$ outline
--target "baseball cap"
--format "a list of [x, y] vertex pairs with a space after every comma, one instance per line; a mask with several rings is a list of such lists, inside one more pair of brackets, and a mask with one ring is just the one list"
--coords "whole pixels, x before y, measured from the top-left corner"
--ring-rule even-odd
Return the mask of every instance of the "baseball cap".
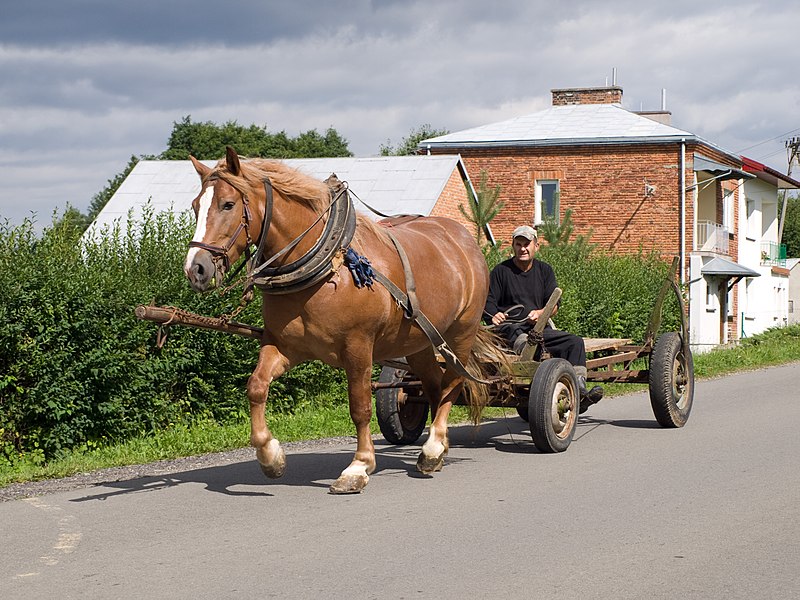
[[518, 237], [523, 237], [531, 241], [537, 240], [538, 238], [536, 230], [533, 227], [525, 225], [516, 228], [513, 233], [512, 239]]

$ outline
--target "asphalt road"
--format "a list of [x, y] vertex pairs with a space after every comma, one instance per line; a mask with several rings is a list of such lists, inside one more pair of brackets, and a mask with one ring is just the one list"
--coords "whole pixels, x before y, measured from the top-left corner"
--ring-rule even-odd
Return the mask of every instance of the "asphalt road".
[[574, 443], [563, 455], [539, 455], [530, 441], [525, 424], [516, 415], [481, 426], [452, 428], [450, 455], [443, 471], [428, 479], [414, 472], [417, 447], [397, 447], [378, 441], [379, 467], [363, 495], [328, 496], [327, 487], [349, 461], [354, 447], [350, 440], [290, 450], [285, 479], [267, 483], [255, 462], [241, 453], [211, 466], [88, 487], [0, 503], [0, 596], [17, 600], [32, 598], [319, 598], [457, 598], [752, 599], [800, 597], [800, 363], [698, 383], [692, 416], [684, 429], [666, 430], [656, 425], [645, 393], [602, 401], [581, 419]]

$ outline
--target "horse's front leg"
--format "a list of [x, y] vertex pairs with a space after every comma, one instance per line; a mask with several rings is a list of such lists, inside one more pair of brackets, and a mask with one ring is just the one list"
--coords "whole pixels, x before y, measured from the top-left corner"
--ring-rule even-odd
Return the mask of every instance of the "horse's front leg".
[[372, 372], [372, 344], [355, 344], [357, 354], [348, 354], [344, 363], [348, 381], [350, 415], [356, 428], [357, 438], [357, 449], [352, 461], [339, 477], [330, 487], [330, 494], [345, 494], [361, 492], [368, 483], [369, 477], [376, 467], [374, 444], [371, 437], [370, 424], [372, 412], [372, 394], [370, 385]]
[[275, 379], [287, 371], [290, 366], [288, 359], [278, 351], [277, 347], [270, 345], [263, 345], [260, 350], [258, 363], [247, 384], [247, 393], [250, 405], [251, 427], [251, 444], [256, 450], [257, 459], [265, 475], [270, 478], [278, 478], [284, 474], [286, 466], [285, 453], [278, 440], [274, 438], [266, 423], [265, 412], [270, 383]]

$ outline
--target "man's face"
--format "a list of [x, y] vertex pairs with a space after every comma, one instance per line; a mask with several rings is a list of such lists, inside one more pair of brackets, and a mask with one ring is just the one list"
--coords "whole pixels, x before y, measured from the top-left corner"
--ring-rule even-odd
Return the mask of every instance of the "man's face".
[[512, 245], [515, 259], [522, 262], [529, 262], [534, 258], [539, 246], [537, 240], [529, 241], [526, 237], [518, 236], [514, 238]]

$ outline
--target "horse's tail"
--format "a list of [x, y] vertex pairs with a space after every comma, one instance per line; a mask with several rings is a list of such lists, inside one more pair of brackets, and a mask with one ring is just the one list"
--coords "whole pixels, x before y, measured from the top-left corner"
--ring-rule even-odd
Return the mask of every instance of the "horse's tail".
[[496, 384], [487, 384], [465, 377], [465, 392], [469, 407], [470, 417], [476, 425], [480, 422], [482, 412], [489, 402], [491, 389], [496, 387], [496, 393], [505, 394], [510, 390], [509, 381], [512, 372], [510, 355], [503, 350], [504, 344], [499, 336], [487, 328], [480, 325], [466, 367], [467, 371], [476, 379], [483, 379], [500, 377]]

